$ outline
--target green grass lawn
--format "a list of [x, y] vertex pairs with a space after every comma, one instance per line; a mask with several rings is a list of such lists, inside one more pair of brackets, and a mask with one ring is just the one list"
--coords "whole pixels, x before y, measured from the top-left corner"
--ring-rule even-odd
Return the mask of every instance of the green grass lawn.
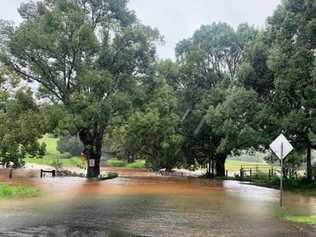
[[77, 166], [81, 163], [80, 158], [81, 157], [73, 157], [65, 159], [61, 153], [57, 150], [57, 144], [58, 138], [53, 138], [48, 136], [44, 136], [40, 141], [41, 142], [45, 142], [46, 144], [46, 155], [42, 158], [41, 159], [27, 158], [25, 160], [26, 163], [44, 165], [52, 165], [52, 163], [58, 159], [62, 164], [64, 166]]
[[42, 142], [46, 143], [46, 147], [47, 155], [45, 156], [50, 157], [52, 157], [53, 158], [57, 156], [59, 156], [62, 154], [57, 150], [57, 146], [58, 138], [48, 137], [50, 136], [45, 136], [38, 142]]
[[[41, 159], [26, 158], [25, 161], [27, 163], [43, 165], [52, 165], [53, 161], [57, 160], [58, 158], [64, 167], [76, 166], [80, 166], [82, 162], [79, 157], [72, 157], [67, 159], [63, 158], [63, 154], [60, 153], [57, 149], [57, 144], [58, 138], [48, 136], [44, 136], [39, 142], [45, 142], [47, 146], [46, 147], [47, 154]], [[246, 162], [234, 160], [227, 160], [226, 165], [226, 169], [230, 172], [238, 172], [243, 164], [244, 167], [250, 167], [255, 169], [257, 164], [259, 166], [261, 171], [267, 171], [272, 167], [262, 162], [261, 163], [255, 162]], [[124, 167], [128, 168], [141, 169], [145, 168], [145, 160], [138, 160], [133, 163], [129, 163], [126, 161], [116, 159], [112, 159], [108, 161], [107, 160], [107, 164], [112, 167]]]
[[145, 167], [145, 160], [138, 160], [133, 163], [127, 164], [127, 168], [140, 169], [144, 169]]
[[308, 224], [315, 225], [316, 223], [316, 216], [285, 216], [282, 218], [291, 222], [299, 223], [304, 224]]
[[231, 172], [235, 172], [240, 171], [241, 167], [242, 166], [247, 169], [251, 168], [255, 170], [257, 165], [259, 168], [259, 170], [264, 171], [271, 169], [271, 166], [266, 164], [267, 163], [260, 162], [262, 163], [254, 162], [248, 162], [232, 160], [227, 160], [225, 165], [225, 169]]
[[27, 186], [14, 186], [0, 183], [0, 199], [5, 199], [20, 198], [35, 197], [39, 195], [40, 194], [40, 190], [36, 188]]
[[[260, 170], [267, 170], [271, 168], [270, 166], [264, 163], [249, 162], [245, 162], [232, 160], [228, 160], [226, 163], [226, 170], [230, 171], [231, 172], [239, 172], [242, 164], [245, 167], [252, 167], [254, 170], [256, 167], [257, 164], [260, 168]], [[107, 161], [107, 164], [112, 167], [116, 167], [135, 168], [141, 168], [139, 169], [145, 168], [145, 161], [143, 160], [137, 160], [136, 162], [132, 163], [128, 163], [127, 161], [115, 159], [112, 159]]]
[[[44, 165], [51, 166], [55, 159], [57, 159], [58, 158], [54, 158], [45, 156], [43, 158], [39, 159], [30, 158], [26, 158], [25, 161], [26, 163], [33, 164]], [[63, 166], [70, 167], [77, 166], [81, 161], [79, 157], [73, 157], [69, 159], [59, 159]]]
[[128, 163], [127, 161], [115, 159], [112, 159], [107, 161], [107, 164], [112, 167], [121, 167], [126, 168], [141, 169], [145, 168], [145, 161], [143, 160], [138, 160], [133, 163]]

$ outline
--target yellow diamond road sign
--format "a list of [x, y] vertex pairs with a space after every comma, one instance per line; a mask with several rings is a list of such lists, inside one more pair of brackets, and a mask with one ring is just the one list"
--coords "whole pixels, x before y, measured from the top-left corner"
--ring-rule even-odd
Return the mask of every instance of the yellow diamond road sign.
[[280, 135], [280, 136], [273, 141], [270, 145], [270, 149], [277, 155], [279, 159], [284, 159], [293, 149], [293, 147], [283, 134]]

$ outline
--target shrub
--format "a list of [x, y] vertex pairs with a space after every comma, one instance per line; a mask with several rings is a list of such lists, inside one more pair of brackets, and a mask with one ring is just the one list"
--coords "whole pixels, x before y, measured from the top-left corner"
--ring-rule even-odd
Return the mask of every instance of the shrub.
[[81, 169], [87, 169], [87, 164], [86, 160], [79, 159], [75, 158], [72, 158], [72, 160], [76, 166], [77, 167]]
[[73, 157], [73, 155], [68, 152], [64, 153], [63, 153], [60, 155], [61, 159], [69, 159]]
[[78, 137], [66, 135], [67, 136], [61, 136], [57, 142], [57, 150], [61, 153], [70, 153], [72, 157], [73, 156], [79, 156], [81, 153], [83, 149], [83, 146], [79, 138]]
[[38, 155], [41, 157], [45, 156], [46, 154], [46, 149], [47, 145], [44, 141], [40, 146], [38, 151]]
[[130, 168], [137, 169], [141, 169], [145, 168], [145, 161], [141, 160], [138, 160], [133, 163], [127, 164], [127, 167]]
[[58, 158], [56, 158], [56, 160], [55, 158], [51, 164], [51, 166], [52, 166], [57, 170], [58, 170], [62, 169], [63, 165], [62, 161]]

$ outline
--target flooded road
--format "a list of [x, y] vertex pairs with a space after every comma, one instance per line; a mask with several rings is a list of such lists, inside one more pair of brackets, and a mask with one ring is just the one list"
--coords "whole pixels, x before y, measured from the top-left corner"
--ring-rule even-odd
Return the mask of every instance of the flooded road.
[[[279, 192], [276, 190], [242, 184], [232, 181], [216, 181], [182, 178], [151, 177], [145, 173], [138, 175], [121, 177], [113, 180], [98, 182], [77, 178], [61, 178], [33, 179], [29, 181], [42, 189], [44, 193], [41, 197], [26, 200], [6, 201], [0, 201], [0, 236], [212, 236], [226, 237], [239, 236], [267, 236], [271, 237], [288, 236], [316, 236], [315, 227], [293, 224], [279, 219]], [[316, 198], [308, 197], [287, 193], [285, 206], [288, 213], [303, 215], [316, 215]]]

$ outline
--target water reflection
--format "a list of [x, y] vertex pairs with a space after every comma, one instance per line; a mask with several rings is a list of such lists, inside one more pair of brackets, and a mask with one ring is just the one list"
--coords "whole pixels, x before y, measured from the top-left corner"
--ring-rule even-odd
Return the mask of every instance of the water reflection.
[[[32, 179], [33, 184], [41, 187], [46, 193], [43, 197], [20, 201], [0, 202], [0, 232], [4, 236], [32, 236], [37, 234], [44, 236], [181, 236], [302, 236], [313, 236], [313, 227], [298, 225], [279, 220], [277, 216], [279, 212], [278, 203], [278, 191], [270, 189], [241, 184], [237, 182], [229, 181], [222, 182], [205, 180], [156, 177], [150, 177], [144, 176], [125, 177], [103, 182], [93, 182], [78, 178], [61, 178], [40, 180]], [[292, 194], [286, 194], [286, 206], [289, 212], [296, 214], [316, 214], [316, 199]]]

